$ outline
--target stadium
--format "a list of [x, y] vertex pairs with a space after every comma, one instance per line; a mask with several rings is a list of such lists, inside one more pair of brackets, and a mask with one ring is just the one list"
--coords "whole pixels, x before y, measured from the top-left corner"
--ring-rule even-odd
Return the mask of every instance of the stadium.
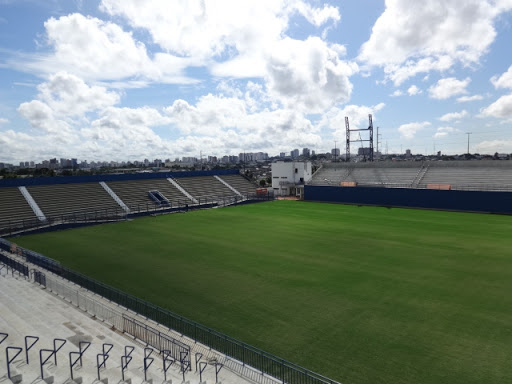
[[3, 308], [0, 317], [0, 372], [5, 383], [48, 382], [139, 381], [253, 383], [502, 383], [512, 380], [509, 358], [512, 350], [510, 290], [512, 286], [511, 250], [512, 172], [508, 161], [416, 162], [325, 163], [303, 185], [294, 184], [304, 201], [279, 201], [277, 190], [262, 191], [235, 170], [108, 175], [0, 180], [0, 279]]

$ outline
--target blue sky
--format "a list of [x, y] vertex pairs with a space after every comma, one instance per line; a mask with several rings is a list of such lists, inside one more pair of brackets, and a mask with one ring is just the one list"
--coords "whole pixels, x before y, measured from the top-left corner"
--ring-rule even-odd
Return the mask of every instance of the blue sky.
[[[322, 153], [331, 150], [335, 140], [343, 147], [345, 136], [344, 116], [348, 116], [353, 129], [367, 127], [369, 113], [373, 114], [374, 126], [379, 128], [382, 152], [395, 153], [409, 149], [414, 153], [465, 153], [468, 131], [472, 153], [512, 152], [512, 0], [501, 0], [351, 1], [284, 0], [155, 0], [144, 3], [136, 0], [45, 0], [0, 0], [0, 162], [38, 161], [55, 157], [76, 157], [82, 160], [132, 160], [188, 156], [238, 154], [243, 151], [263, 151], [273, 155], [304, 146]], [[356, 152], [360, 144], [355, 141], [350, 152]]]

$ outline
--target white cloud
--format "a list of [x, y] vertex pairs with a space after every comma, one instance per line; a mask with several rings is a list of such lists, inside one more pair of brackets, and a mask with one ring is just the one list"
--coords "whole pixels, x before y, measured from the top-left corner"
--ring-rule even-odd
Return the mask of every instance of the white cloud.
[[398, 90], [396, 90], [391, 94], [389, 95], [392, 97], [398, 97], [403, 95], [403, 92], [402, 91], [397, 89]]
[[384, 69], [386, 76], [393, 81], [396, 86], [400, 85], [404, 82], [420, 73], [429, 72], [435, 70], [441, 72], [449, 69], [453, 64], [454, 60], [448, 56], [442, 56], [437, 58], [425, 58], [421, 59], [416, 62], [412, 61], [408, 61], [401, 65], [393, 64], [386, 65]]
[[6, 124], [10, 121], [8, 119], [4, 118], [0, 118], [0, 125], [5, 124]]
[[506, 95], [501, 97], [496, 101], [481, 111], [481, 115], [487, 117], [508, 118], [512, 117], [512, 94]]
[[312, 113], [318, 113], [338, 103], [344, 103], [348, 101], [353, 87], [348, 78], [357, 71], [357, 66], [345, 62], [339, 59], [338, 54], [323, 41], [315, 36], [303, 41], [286, 38], [272, 46], [272, 53], [268, 60], [265, 79], [269, 94], [278, 100], [287, 108], [297, 108]]
[[287, 29], [289, 17], [296, 12], [303, 15], [309, 22], [318, 27], [330, 21], [337, 22], [340, 18], [338, 9], [332, 6], [314, 7], [301, 0], [246, 0], [242, 2], [234, 0], [218, 0], [214, 4], [200, 0], [190, 0], [185, 2], [177, 0], [160, 0], [152, 1], [151, 6], [137, 0], [102, 0], [100, 9], [112, 16], [122, 16], [131, 26], [147, 30], [155, 43], [159, 45], [166, 51], [189, 57], [202, 58], [219, 57], [224, 54], [242, 56], [251, 51], [261, 51], [267, 43], [278, 40]]
[[88, 112], [103, 109], [109, 106], [119, 103], [121, 97], [117, 93], [107, 91], [105, 87], [95, 86], [89, 87], [83, 80], [74, 75], [63, 72], [58, 73], [50, 76], [48, 81], [41, 84], [37, 87], [39, 91], [38, 98], [49, 106], [55, 114], [69, 116], [82, 115]]
[[452, 121], [453, 120], [457, 120], [465, 117], [468, 116], [468, 112], [465, 110], [460, 111], [462, 112], [458, 112], [448, 113], [440, 117], [439, 120], [446, 122]]
[[488, 141], [483, 141], [474, 145], [473, 148], [475, 153], [488, 154], [493, 154], [497, 152], [500, 153], [512, 153], [512, 140], [490, 140]]
[[413, 85], [408, 88], [407, 93], [411, 96], [419, 94], [423, 93], [422, 92], [416, 85]]
[[113, 23], [75, 13], [56, 19], [52, 17], [44, 23], [46, 34], [47, 43], [53, 51], [49, 53], [26, 57], [11, 59], [11, 66], [44, 76], [60, 71], [64, 71], [87, 80], [104, 81], [117, 81], [131, 79], [138, 81], [143, 80], [148, 80], [172, 83], [189, 83], [194, 81], [183, 76], [184, 69], [192, 63], [189, 59], [177, 57], [166, 53], [156, 53], [152, 60], [148, 55], [145, 45], [135, 40], [130, 32], [126, 32], [119, 26]]
[[508, 71], [502, 74], [500, 77], [494, 76], [490, 79], [491, 83], [493, 84], [495, 88], [505, 88], [512, 89], [512, 64], [508, 69]]
[[[164, 110], [173, 123], [180, 132], [188, 137], [196, 137], [200, 135], [219, 139], [216, 150], [225, 151], [225, 153], [237, 153], [244, 150], [261, 150], [262, 148], [278, 150], [289, 149], [294, 146], [318, 147], [321, 143], [321, 139], [316, 128], [312, 124], [303, 114], [295, 110], [283, 109], [272, 111], [265, 109], [251, 107], [255, 101], [245, 94], [242, 99], [236, 96], [228, 97], [210, 94], [200, 98], [194, 106], [183, 100], [177, 100], [169, 107]], [[197, 147], [194, 142], [186, 145]]]
[[21, 116], [29, 121], [32, 126], [44, 132], [55, 135], [62, 135], [63, 140], [65, 135], [70, 135], [71, 129], [67, 123], [57, 118], [53, 110], [46, 104], [38, 100], [32, 100], [32, 101], [23, 103], [18, 107], [18, 111]]
[[486, 53], [497, 35], [493, 24], [497, 16], [512, 8], [510, 1], [497, 2], [492, 0], [467, 0], [463, 2], [456, 0], [428, 0], [419, 2], [408, 0], [387, 0], [385, 10], [374, 24], [369, 40], [363, 44], [360, 50], [359, 59], [373, 66], [383, 66], [388, 77], [398, 85], [407, 79], [421, 72], [427, 73], [433, 70], [443, 71], [449, 69], [457, 62], [467, 65], [478, 63], [482, 55]]
[[459, 130], [452, 127], [439, 127], [434, 135], [434, 138], [441, 138], [449, 135], [450, 133], [459, 132]]
[[323, 25], [331, 20], [336, 23], [341, 19], [338, 8], [336, 7], [324, 4], [323, 8], [314, 8], [309, 4], [303, 1], [296, 1], [291, 3], [291, 8], [295, 10], [302, 15], [313, 25], [319, 27]]
[[483, 96], [481, 95], [474, 95], [470, 96], [462, 96], [458, 98], [457, 97], [457, 102], [461, 103], [462, 102], [468, 102], [482, 100], [483, 98]]
[[414, 122], [412, 123], [404, 124], [399, 127], [398, 130], [402, 136], [403, 137], [407, 139], [413, 139], [417, 132], [425, 128], [426, 127], [431, 125], [430, 122]]
[[434, 85], [429, 88], [429, 93], [431, 98], [442, 100], [447, 99], [454, 96], [467, 93], [466, 87], [468, 86], [471, 81], [469, 77], [463, 80], [459, 80], [453, 77], [441, 79]]

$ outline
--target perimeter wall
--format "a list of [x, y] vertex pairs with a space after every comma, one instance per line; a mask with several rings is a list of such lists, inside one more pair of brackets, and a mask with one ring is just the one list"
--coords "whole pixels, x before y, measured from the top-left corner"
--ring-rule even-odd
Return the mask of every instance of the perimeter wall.
[[393, 188], [365, 187], [350, 187], [305, 185], [304, 190], [305, 196], [304, 200], [311, 201], [328, 202], [363, 205], [368, 205], [433, 209], [459, 211], [484, 212], [493, 213], [512, 214], [512, 192], [466, 191]]

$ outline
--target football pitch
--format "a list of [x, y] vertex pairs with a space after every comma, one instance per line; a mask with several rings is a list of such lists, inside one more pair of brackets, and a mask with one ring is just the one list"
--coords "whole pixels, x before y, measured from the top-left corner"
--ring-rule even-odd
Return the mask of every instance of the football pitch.
[[142, 218], [131, 221], [15, 238], [13, 242], [57, 260], [64, 265], [281, 357], [346, 384], [401, 383], [512, 383], [512, 217], [508, 216], [286, 201], [275, 201], [248, 205]]

